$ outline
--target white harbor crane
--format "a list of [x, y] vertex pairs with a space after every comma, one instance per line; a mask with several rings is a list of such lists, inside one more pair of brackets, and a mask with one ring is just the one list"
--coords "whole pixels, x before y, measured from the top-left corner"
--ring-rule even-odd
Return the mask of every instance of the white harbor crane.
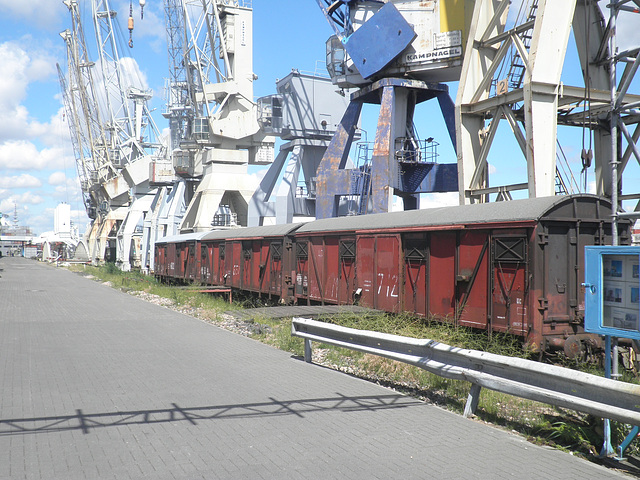
[[257, 99], [260, 125], [264, 131], [279, 137], [284, 141], [275, 160], [270, 166], [252, 197], [249, 206], [248, 226], [256, 226], [270, 223], [285, 224], [298, 220], [315, 217], [316, 188], [315, 182], [320, 162], [332, 137], [335, 133], [338, 122], [348, 105], [347, 94], [342, 90], [336, 89], [328, 76], [308, 73], [294, 70], [275, 84], [278, 93]]
[[163, 115], [170, 121], [170, 165], [156, 163], [152, 169], [152, 183], [159, 186], [151, 211], [144, 224], [142, 269], [152, 271], [154, 267], [154, 246], [156, 239], [181, 232], [185, 233], [247, 225], [248, 204], [253, 192], [247, 169], [249, 164], [263, 165], [273, 162], [274, 139], [259, 128], [257, 107], [253, 100], [253, 81], [257, 78], [253, 73], [252, 14], [251, 1], [221, 0], [164, 0], [169, 66], [169, 77], [165, 87], [166, 109]]
[[98, 186], [118, 174], [110, 158], [110, 154], [94, 86], [93, 68], [95, 63], [91, 61], [88, 54], [83, 26], [80, 19], [80, 13], [77, 1], [68, 0], [63, 3], [68, 7], [71, 17], [71, 27], [60, 34], [65, 42], [67, 50], [67, 69], [69, 78], [67, 82], [59, 66], [58, 67], [59, 78], [64, 100], [66, 117], [69, 123], [70, 132], [75, 155], [78, 174], [80, 179], [84, 202], [89, 218], [96, 219], [98, 208], [108, 202], [107, 194]]
[[[168, 58], [169, 75], [165, 83], [165, 108], [163, 115], [169, 122], [169, 150], [166, 158], [157, 159], [152, 163], [149, 182], [158, 187], [149, 212], [144, 221], [141, 251], [141, 269], [146, 272], [153, 272], [155, 264], [155, 242], [160, 238], [177, 234], [188, 203], [187, 193], [192, 194], [202, 174], [183, 170], [183, 162], [185, 158], [188, 166], [189, 152], [180, 150], [181, 143], [189, 138], [196, 115], [187, 79], [187, 66], [184, 61], [185, 51], [185, 11], [182, 0], [164, 0], [164, 5]], [[184, 175], [176, 175], [177, 170]]]
[[[179, 117], [174, 113], [176, 128], [181, 127], [178, 150], [173, 150], [173, 163], [177, 174], [186, 178], [201, 179], [194, 193], [186, 192], [191, 198], [180, 227], [182, 233], [205, 231], [215, 227], [231, 227], [237, 225], [247, 225], [247, 205], [254, 191], [246, 171], [249, 164], [264, 165], [272, 162], [274, 140], [259, 129], [257, 107], [253, 100], [253, 81], [257, 78], [253, 72], [252, 10], [250, 1], [226, 0], [182, 0], [176, 7], [182, 7], [183, 31], [184, 36], [182, 40], [184, 76], [177, 81], [186, 83], [172, 86], [171, 93], [183, 97], [184, 116]], [[170, 45], [170, 56], [175, 50], [175, 45]], [[167, 27], [172, 28], [176, 25], [169, 23]]]
[[[149, 183], [149, 167], [152, 160], [165, 154], [165, 149], [159, 140], [158, 130], [149, 113], [146, 104], [151, 97], [150, 92], [141, 89], [139, 81], [124, 78], [125, 64], [119, 53], [115, 32], [118, 28], [115, 11], [111, 9], [108, 0], [92, 0], [92, 15], [99, 54], [98, 64], [89, 59], [77, 0], [64, 0], [72, 16], [72, 29], [63, 32], [68, 54], [69, 82], [62, 81], [73, 142], [75, 146], [79, 175], [86, 183], [82, 187], [92, 200], [88, 212], [94, 222], [85, 237], [87, 251], [94, 261], [116, 261], [127, 271], [137, 260], [142, 231], [138, 226], [151, 203], [153, 191]], [[96, 80], [92, 70], [99, 64], [99, 74]], [[131, 208], [139, 200], [142, 204]]]

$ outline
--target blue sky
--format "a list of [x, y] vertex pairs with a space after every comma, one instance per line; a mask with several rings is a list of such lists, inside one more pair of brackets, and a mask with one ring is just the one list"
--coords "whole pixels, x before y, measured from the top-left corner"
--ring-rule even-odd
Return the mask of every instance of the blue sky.
[[[80, 196], [73, 153], [63, 109], [55, 63], [66, 66], [65, 45], [59, 33], [71, 26], [67, 7], [59, 0], [31, 0], [24, 2], [0, 0], [0, 64], [3, 72], [0, 78], [0, 212], [13, 218], [15, 202], [21, 224], [30, 226], [38, 233], [53, 229], [53, 210], [60, 201], [69, 203], [76, 221], [82, 228], [88, 222]], [[312, 72], [316, 67], [316, 60], [323, 61], [325, 41], [331, 31], [316, 3], [310, 0], [254, 0], [254, 70], [258, 77], [254, 87], [255, 97], [275, 93], [275, 80], [285, 76], [294, 68]], [[122, 55], [131, 55], [136, 59], [146, 87], [153, 90], [154, 96], [150, 106], [160, 130], [168, 126], [162, 117], [164, 80], [168, 75], [167, 58], [163, 8], [161, 0], [147, 0], [143, 20], [140, 20], [138, 1], [134, 0], [134, 49], [125, 48]], [[86, 19], [85, 28], [89, 50], [96, 55], [91, 24], [89, 0], [78, 0]], [[127, 35], [126, 23], [130, 1], [112, 0], [111, 7], [117, 10], [123, 33]]]
[[[73, 153], [63, 109], [55, 63], [66, 64], [65, 45], [58, 33], [70, 27], [69, 12], [61, 0], [0, 0], [0, 64], [2, 68], [0, 79], [0, 212], [12, 216], [16, 204], [21, 225], [30, 225], [38, 234], [53, 228], [53, 210], [59, 202], [70, 203], [75, 221], [83, 231], [88, 221], [80, 196]], [[294, 68], [304, 71], [324, 70], [320, 63], [324, 61], [326, 39], [333, 33], [314, 0], [253, 0], [254, 20], [254, 72], [259, 76], [254, 85], [254, 97], [275, 93], [275, 79], [284, 77]], [[166, 129], [167, 123], [162, 117], [164, 80], [168, 74], [163, 5], [161, 0], [147, 0], [144, 19], [140, 21], [138, 1], [134, 3], [134, 49], [124, 48], [122, 54], [135, 57], [145, 87], [153, 90], [154, 96], [150, 106], [160, 130]], [[455, 158], [436, 102], [428, 102], [417, 111], [416, 122], [422, 139], [433, 135], [440, 143], [440, 162], [454, 162]], [[493, 170], [506, 176], [527, 171], [524, 160], [505, 162], [497, 157], [491, 161]], [[579, 160], [581, 132], [574, 132], [566, 137], [571, 145], [563, 145], [574, 166]], [[84, 14], [87, 42], [94, 58], [96, 54], [91, 26], [89, 0], [78, 0]], [[125, 35], [130, 1], [112, 0], [111, 6], [119, 12], [118, 17]], [[621, 30], [623, 43], [640, 45], [640, 29], [628, 25]], [[570, 57], [565, 68], [567, 83], [578, 84], [570, 79], [580, 78], [570, 40]], [[363, 125], [370, 139], [374, 136], [376, 109], [365, 109]], [[508, 151], [516, 144], [505, 138], [503, 150]], [[456, 193], [436, 201], [456, 202]], [[634, 17], [635, 25], [640, 24], [640, 20]], [[451, 84], [454, 97], [456, 84]]]

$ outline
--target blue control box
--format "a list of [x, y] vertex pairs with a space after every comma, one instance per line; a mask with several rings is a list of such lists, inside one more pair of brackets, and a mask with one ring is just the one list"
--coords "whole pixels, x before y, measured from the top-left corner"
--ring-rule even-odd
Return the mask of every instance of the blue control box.
[[587, 332], [623, 338], [640, 339], [640, 277], [639, 273], [640, 257], [640, 247], [620, 246], [586, 246], [585, 252], [585, 328]]

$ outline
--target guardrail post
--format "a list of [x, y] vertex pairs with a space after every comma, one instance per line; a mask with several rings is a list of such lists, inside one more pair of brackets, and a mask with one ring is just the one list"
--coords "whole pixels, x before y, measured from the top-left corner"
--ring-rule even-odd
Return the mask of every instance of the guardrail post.
[[309, 339], [304, 339], [304, 356], [305, 362], [310, 363], [312, 362], [312, 353], [311, 340]]
[[481, 389], [481, 386], [477, 384], [472, 384], [465, 407], [463, 417], [467, 418], [474, 414], [477, 408]]
[[623, 457], [626, 449], [633, 441], [638, 435], [640, 431], [640, 427], [634, 426], [630, 432], [622, 443], [618, 448], [618, 456], [613, 458], [619, 461], [623, 461], [627, 459]]
[[[600, 457], [608, 457], [615, 454], [611, 441], [611, 430], [610, 419], [605, 418], [603, 423], [604, 437], [602, 448], [600, 452]], [[605, 378], [609, 379], [611, 378], [612, 356], [612, 337], [609, 335], [605, 335]], [[618, 361], [616, 356], [615, 361], [616, 363]]]

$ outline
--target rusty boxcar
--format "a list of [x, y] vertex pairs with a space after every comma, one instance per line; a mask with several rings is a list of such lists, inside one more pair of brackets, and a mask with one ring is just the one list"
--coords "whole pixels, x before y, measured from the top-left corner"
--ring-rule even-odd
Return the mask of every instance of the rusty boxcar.
[[288, 302], [292, 300], [292, 272], [291, 255], [293, 239], [291, 235], [301, 224], [288, 224], [225, 230], [215, 230], [203, 236], [200, 241], [203, 261], [203, 270], [208, 272], [206, 284], [224, 285], [243, 290], [280, 298]]
[[199, 265], [200, 261], [198, 248], [201, 238], [206, 232], [195, 233], [165, 237], [155, 242], [155, 257], [157, 260], [155, 267], [154, 275], [161, 280], [183, 283], [189, 283], [200, 281], [198, 273]]
[[[380, 310], [435, 317], [461, 325], [522, 336], [534, 349], [565, 348], [570, 355], [583, 341], [594, 339], [583, 332], [584, 296], [582, 286], [584, 267], [584, 246], [611, 244], [611, 206], [608, 200], [592, 195], [572, 195], [319, 220], [301, 224], [212, 231], [197, 239], [174, 237], [158, 244], [158, 270], [185, 280], [193, 279], [188, 253], [192, 241], [199, 274], [195, 280], [208, 284], [229, 286], [278, 298], [285, 302], [307, 303], [358, 304]], [[630, 223], [622, 219], [619, 224], [620, 245], [630, 242]]]
[[[385, 214], [319, 220], [302, 226], [295, 232], [297, 276], [296, 297], [298, 301], [322, 301], [332, 303], [354, 303], [391, 312], [409, 312], [423, 316], [432, 315], [465, 326], [515, 334], [523, 337], [535, 348], [561, 347], [578, 348], [583, 339], [589, 338], [582, 329], [584, 314], [583, 278], [585, 246], [611, 243], [611, 207], [608, 201], [592, 195], [573, 195], [429, 209]], [[629, 243], [629, 222], [620, 223], [620, 244]]]

